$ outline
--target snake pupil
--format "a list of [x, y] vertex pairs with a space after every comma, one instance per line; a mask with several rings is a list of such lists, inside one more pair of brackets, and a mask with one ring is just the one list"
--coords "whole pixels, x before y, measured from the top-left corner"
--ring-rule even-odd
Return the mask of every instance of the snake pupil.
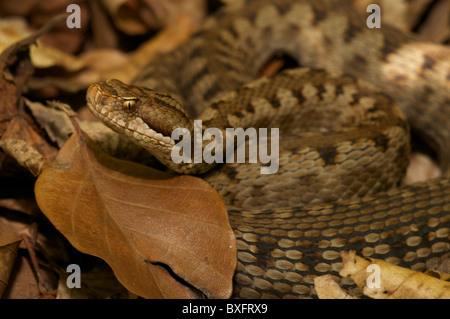
[[134, 100], [125, 100], [123, 103], [123, 107], [125, 111], [130, 112], [134, 111], [136, 106], [136, 101]]

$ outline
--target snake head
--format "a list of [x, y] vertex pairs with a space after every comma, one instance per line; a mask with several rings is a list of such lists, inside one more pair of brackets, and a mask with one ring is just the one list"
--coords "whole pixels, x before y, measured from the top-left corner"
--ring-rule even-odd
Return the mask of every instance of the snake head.
[[172, 98], [169, 94], [157, 92], [147, 88], [137, 86], [129, 85], [115, 79], [111, 79], [104, 82], [100, 82], [92, 85], [88, 88], [86, 97], [88, 106], [91, 112], [105, 124], [120, 134], [145, 147], [151, 151], [156, 147], [170, 147], [174, 145], [171, 135], [174, 129], [182, 127], [191, 128], [193, 121], [184, 111], [179, 102]]

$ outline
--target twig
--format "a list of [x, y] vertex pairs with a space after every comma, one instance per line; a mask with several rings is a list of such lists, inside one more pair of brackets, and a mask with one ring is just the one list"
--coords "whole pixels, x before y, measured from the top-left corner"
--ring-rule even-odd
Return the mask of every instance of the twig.
[[48, 290], [44, 285], [44, 279], [43, 279], [39, 265], [35, 251], [34, 246], [35, 241], [30, 238], [29, 238], [27, 234], [24, 233], [20, 235], [23, 239], [23, 243], [24, 242], [29, 253], [32, 264], [37, 276], [39, 291], [41, 295], [46, 295], [50, 292]]

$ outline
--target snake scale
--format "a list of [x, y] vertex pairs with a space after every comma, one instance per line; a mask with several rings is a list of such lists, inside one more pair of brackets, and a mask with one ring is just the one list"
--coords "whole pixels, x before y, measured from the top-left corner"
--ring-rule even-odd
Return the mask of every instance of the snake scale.
[[[450, 185], [447, 173], [441, 178], [399, 188], [409, 152], [409, 125], [433, 148], [445, 173], [450, 166], [450, 48], [428, 43], [383, 24], [382, 29], [369, 29], [366, 25], [366, 14], [355, 10], [349, 3], [326, 0], [247, 0], [221, 9], [187, 44], [168, 54], [162, 55], [143, 69], [131, 86], [114, 79], [92, 85], [87, 92], [88, 105], [92, 112], [113, 130], [146, 148], [170, 168], [179, 172], [200, 174], [216, 187], [227, 203], [229, 218], [237, 239], [238, 259], [234, 282], [234, 296], [244, 298], [302, 298], [315, 296], [313, 281], [315, 276], [338, 271], [341, 265], [339, 251], [353, 249], [363, 256], [385, 259], [395, 264], [421, 270], [428, 259], [442, 255], [449, 250], [450, 218]], [[176, 165], [170, 160], [170, 151], [174, 144], [170, 134], [174, 128], [185, 127], [192, 133], [193, 118], [202, 119], [203, 128], [250, 127], [280, 127], [280, 160], [278, 173], [266, 175], [259, 174], [260, 164], [226, 164], [209, 171], [213, 165], [203, 163]], [[301, 67], [258, 79], [258, 73], [267, 61], [276, 54], [284, 54], [293, 58]]]

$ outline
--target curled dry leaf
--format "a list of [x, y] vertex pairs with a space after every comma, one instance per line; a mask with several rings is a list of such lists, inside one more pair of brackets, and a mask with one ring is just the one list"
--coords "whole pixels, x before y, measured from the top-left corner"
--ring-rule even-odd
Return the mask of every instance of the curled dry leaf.
[[60, 151], [54, 164], [43, 171], [35, 185], [36, 198], [40, 208], [58, 230], [80, 251], [102, 258], [111, 266], [120, 282], [135, 294], [149, 298], [191, 298], [200, 295], [216, 298], [226, 298], [231, 295], [236, 256], [235, 240], [222, 199], [207, 183], [200, 179], [188, 176], [168, 178], [162, 173], [141, 165], [114, 159], [101, 152], [87, 137], [76, 131]]
[[[382, 299], [420, 299], [424, 298], [435, 299], [450, 299], [450, 283], [427, 275], [426, 274], [390, 264], [382, 260], [367, 258], [362, 258], [356, 255], [355, 251], [341, 253], [343, 263], [343, 267], [339, 274], [344, 277], [350, 276], [358, 286], [363, 289], [363, 293], [371, 298]], [[367, 284], [368, 277], [372, 275], [373, 270], [368, 271], [368, 265], [375, 265], [379, 266], [380, 276], [379, 285], [374, 285], [375, 288], [369, 288]]]
[[19, 164], [30, 171], [34, 176], [38, 176], [43, 168], [48, 164], [48, 161], [53, 160], [56, 154], [56, 149], [50, 145], [21, 117], [18, 116], [13, 118], [9, 124], [5, 133], [0, 140], [0, 147], [9, 155], [16, 159]]
[[46, 160], [38, 151], [25, 141], [20, 139], [6, 139], [0, 141], [0, 146], [5, 153], [16, 159], [17, 163], [29, 171], [35, 176], [38, 176], [46, 164]]

